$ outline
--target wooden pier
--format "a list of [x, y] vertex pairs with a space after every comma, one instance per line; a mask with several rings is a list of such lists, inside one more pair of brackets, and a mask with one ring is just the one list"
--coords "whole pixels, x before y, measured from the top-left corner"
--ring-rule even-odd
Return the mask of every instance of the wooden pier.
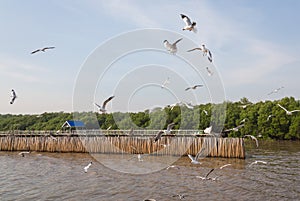
[[170, 155], [179, 156], [188, 154], [195, 155], [201, 150], [204, 150], [205, 156], [210, 157], [241, 158], [245, 158], [244, 140], [241, 138], [223, 138], [211, 136], [207, 136], [200, 134], [196, 131], [174, 131], [171, 135], [165, 136], [163, 135], [159, 141], [154, 142], [154, 137], [157, 131], [153, 131], [145, 130], [137, 132], [135, 131], [133, 135], [126, 134], [127, 132], [122, 131], [79, 131], [67, 133], [61, 133], [57, 134], [53, 131], [45, 132], [28, 132], [0, 133], [0, 151], [26, 151], [49, 152], [65, 152], [88, 153], [122, 154], [137, 154]]

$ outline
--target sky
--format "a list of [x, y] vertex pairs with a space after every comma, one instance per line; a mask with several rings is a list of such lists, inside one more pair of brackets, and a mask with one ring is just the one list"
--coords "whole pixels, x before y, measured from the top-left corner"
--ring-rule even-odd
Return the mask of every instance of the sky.
[[[300, 72], [300, 29], [298, 25], [300, 18], [300, 1], [296, 0], [252, 0], [142, 1], [130, 1], [62, 0], [44, 1], [32, 0], [22, 1], [13, 0], [9, 1], [0, 1], [0, 89], [2, 98], [0, 100], [0, 114], [37, 114], [47, 112], [70, 112], [79, 110], [96, 111], [94, 103], [100, 104], [111, 95], [116, 95], [107, 107], [112, 112], [140, 111], [157, 107], [162, 107], [180, 101], [190, 102], [194, 104], [204, 104], [210, 102], [219, 102], [223, 100], [238, 101], [244, 96], [252, 102], [274, 100], [292, 96], [299, 100]], [[205, 44], [214, 56], [212, 64], [199, 52], [186, 53], [186, 50]], [[197, 33], [182, 30], [184, 23], [180, 16], [181, 12], [197, 22]], [[175, 56], [165, 50], [163, 44], [164, 39], [173, 42], [180, 38], [184, 39], [177, 44], [179, 50]], [[55, 48], [44, 53], [30, 54], [33, 50], [47, 46], [55, 46]], [[203, 83], [204, 87], [192, 91], [184, 91], [187, 86]], [[9, 104], [11, 88], [16, 90], [17, 98], [14, 104]], [[207, 66], [214, 72], [213, 76], [207, 76], [205, 69]], [[168, 77], [170, 81], [165, 89], [160, 86]], [[277, 93], [266, 95], [281, 86], [285, 87]]]

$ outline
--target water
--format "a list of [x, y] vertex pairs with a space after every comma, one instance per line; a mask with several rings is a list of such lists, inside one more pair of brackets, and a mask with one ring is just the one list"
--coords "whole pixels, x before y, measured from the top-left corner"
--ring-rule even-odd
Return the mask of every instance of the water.
[[[138, 201], [151, 198], [164, 201], [180, 199], [175, 194], [185, 194], [185, 200], [300, 200], [300, 142], [261, 142], [258, 149], [249, 144], [246, 149], [247, 156], [245, 160], [240, 159], [204, 158], [201, 165], [192, 165], [187, 157], [180, 158], [174, 165], [179, 168], [165, 168], [170, 160], [161, 156], [150, 156], [142, 157], [143, 161], [138, 161], [137, 157], [132, 155], [101, 155], [100, 159], [106, 161], [104, 166], [88, 154], [37, 153], [31, 153], [23, 157], [14, 152], [0, 152], [0, 200], [119, 200], [129, 200]], [[220, 176], [218, 181], [202, 180], [196, 176], [204, 176], [212, 168], [216, 168], [209, 176], [213, 177]], [[249, 167], [250, 163], [257, 160], [265, 161], [269, 164], [257, 164]], [[86, 174], [83, 169], [90, 161], [94, 161]], [[233, 164], [221, 170], [217, 168], [228, 163]], [[122, 165], [119, 169], [129, 173], [113, 170]], [[159, 171], [157, 167], [164, 168]], [[143, 170], [148, 173], [142, 174]]]

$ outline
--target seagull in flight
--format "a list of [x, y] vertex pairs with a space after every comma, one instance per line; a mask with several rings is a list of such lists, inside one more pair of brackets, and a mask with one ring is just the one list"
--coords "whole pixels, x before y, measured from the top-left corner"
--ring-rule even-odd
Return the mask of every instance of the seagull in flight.
[[161, 86], [161, 88], [165, 88], [167, 84], [171, 83], [170, 82], [170, 78], [168, 77], [163, 83]]
[[192, 155], [188, 154], [188, 156], [190, 159], [192, 164], [201, 164], [198, 160], [199, 158], [207, 155], [207, 153], [203, 151], [206, 151], [206, 148], [202, 148], [196, 155], [194, 158]]
[[207, 66], [206, 68], [208, 75], [208, 76], [212, 76], [213, 74], [213, 73]]
[[226, 164], [222, 166], [218, 169], [222, 169], [228, 166], [231, 166], [231, 164]]
[[31, 54], [34, 54], [38, 52], [44, 52], [49, 49], [53, 49], [56, 47], [43, 47], [45, 48], [37, 49], [31, 52]]
[[92, 162], [91, 162], [85, 167], [84, 166], [84, 171], [86, 174], [88, 170], [92, 164]]
[[267, 121], [271, 120], [269, 119], [275, 115], [270, 114], [269, 116], [268, 114]]
[[157, 132], [159, 133], [157, 133], [155, 138], [154, 141], [155, 142], [156, 142], [160, 139], [161, 139], [162, 134], [167, 134], [165, 135], [171, 134], [171, 130], [175, 125], [175, 123], [170, 123], [169, 125], [168, 123], [167, 130], [161, 130]]
[[208, 114], [208, 111], [204, 109], [203, 111], [207, 117]]
[[243, 124], [242, 124], [238, 126], [230, 129], [227, 129], [223, 132], [235, 131], [236, 132], [245, 125]]
[[282, 86], [280, 87], [276, 89], [275, 89], [266, 95], [270, 95], [274, 93], [278, 93], [278, 92], [285, 87]]
[[199, 87], [203, 87], [203, 85], [193, 85], [195, 86], [188, 87], [184, 90], [187, 91], [191, 89], [195, 89]]
[[31, 152], [29, 151], [22, 151], [24, 152], [20, 152], [19, 155], [23, 157], [25, 157], [25, 154], [29, 154]]
[[95, 104], [98, 108], [100, 112], [105, 113], [107, 112], [105, 111], [107, 111], [105, 107], [106, 107], [106, 104], [114, 98], [114, 96], [110, 96], [109, 98], [104, 101], [102, 106], [101, 106], [96, 103]]
[[207, 47], [203, 44], [202, 43], [202, 48], [200, 47], [194, 48], [187, 51], [188, 52], [194, 51], [195, 50], [199, 50], [203, 52], [203, 56], [207, 56], [208, 59], [211, 63], [212, 61], [212, 54], [210, 50], [206, 48]]
[[300, 110], [297, 110], [289, 111], [285, 108], [279, 104], [276, 104], [285, 111], [287, 115], [292, 115], [292, 113], [297, 112], [299, 112]]
[[214, 168], [210, 170], [204, 177], [200, 176], [196, 176], [196, 177], [201, 179], [204, 180], [216, 180], [217, 178], [218, 177], [214, 178], [210, 178], [208, 177], [215, 169]]
[[258, 160], [253, 162], [248, 166], [250, 167], [255, 164], [262, 163], [263, 164], [267, 164], [267, 162]]
[[11, 91], [11, 99], [10, 104], [13, 104], [15, 100], [17, 97], [16, 93], [13, 88]]
[[249, 137], [256, 142], [256, 147], [258, 147], [259, 146], [257, 138], [252, 135], [244, 135], [244, 139], [245, 137]]
[[185, 25], [185, 27], [181, 30], [185, 30], [192, 31], [195, 33], [197, 32], [197, 30], [195, 26], [196, 26], [196, 22], [192, 22], [190, 18], [187, 16], [183, 14], [180, 14], [183, 21], [184, 21]]
[[164, 42], [163, 42], [165, 47], [170, 53], [175, 54], [177, 51], [177, 43], [181, 41], [183, 39], [181, 38], [179, 39], [172, 44], [167, 41], [169, 40], [164, 40]]
[[203, 132], [206, 134], [211, 134], [212, 130], [212, 126], [205, 128]]

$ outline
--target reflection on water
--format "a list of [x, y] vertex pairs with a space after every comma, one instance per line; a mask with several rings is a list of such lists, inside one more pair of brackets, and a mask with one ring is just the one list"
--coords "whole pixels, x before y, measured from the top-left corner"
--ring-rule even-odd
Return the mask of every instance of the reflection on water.
[[[140, 162], [136, 155], [98, 155], [93, 158], [87, 154], [36, 153], [32, 153], [21, 158], [16, 152], [0, 152], [0, 200], [143, 200], [147, 198], [153, 198], [157, 200], [179, 200], [179, 197], [172, 197], [177, 194], [185, 194], [184, 200], [300, 200], [300, 194], [300, 162], [300, 142], [260, 142], [260, 147], [256, 148], [250, 143], [246, 145], [247, 159], [204, 158], [199, 165], [193, 165], [187, 157], [183, 157], [174, 163], [177, 168], [166, 169], [174, 158], [163, 156], [144, 156]], [[204, 176], [212, 168], [216, 169], [209, 175], [213, 177], [219, 176], [219, 181], [201, 180], [195, 176]], [[249, 164], [257, 160], [266, 161], [268, 165], [258, 164], [249, 167]], [[90, 161], [94, 161], [86, 174], [83, 169]], [[217, 168], [228, 163], [233, 164], [221, 170]], [[118, 169], [126, 170], [121, 173]], [[150, 169], [152, 173], [146, 173]]]

